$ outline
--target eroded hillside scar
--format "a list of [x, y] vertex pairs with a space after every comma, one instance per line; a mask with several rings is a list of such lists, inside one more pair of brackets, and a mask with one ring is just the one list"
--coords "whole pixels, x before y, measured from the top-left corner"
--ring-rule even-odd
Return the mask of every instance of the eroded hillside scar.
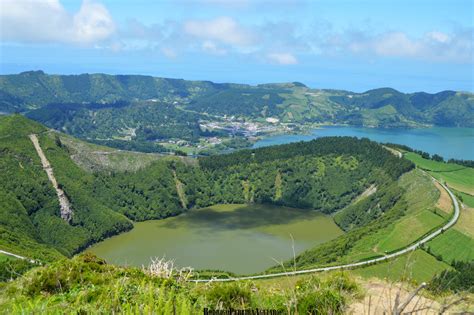
[[181, 204], [184, 209], [187, 209], [187, 201], [184, 186], [183, 184], [178, 178], [175, 170], [172, 171], [177, 193]]
[[60, 206], [60, 214], [62, 219], [69, 223], [72, 218], [73, 212], [72, 208], [68, 199], [63, 190], [59, 186], [55, 177], [53, 170], [42, 149], [39, 143], [38, 138], [36, 134], [31, 134], [29, 136], [41, 161], [43, 169], [44, 169], [47, 175], [49, 180], [52, 184], [56, 192]]

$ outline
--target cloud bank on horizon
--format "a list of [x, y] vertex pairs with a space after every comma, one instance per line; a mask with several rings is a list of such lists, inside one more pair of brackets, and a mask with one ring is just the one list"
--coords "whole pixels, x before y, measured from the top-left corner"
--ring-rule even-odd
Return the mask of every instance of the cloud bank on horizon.
[[[386, 64], [424, 70], [433, 65], [441, 69], [456, 68], [448, 79], [456, 81], [460, 88], [472, 90], [473, 46], [472, 4], [468, 1], [449, 1], [438, 7], [433, 3], [421, 1], [421, 6], [414, 7], [407, 1], [400, 1], [397, 7], [363, 0], [358, 7], [344, 2], [284, 0], [264, 1], [236, 0], [232, 1], [212, 0], [178, 1], [138, 1], [134, 4], [108, 0], [101, 1], [85, 0], [71, 1], [49, 0], [0, 0], [0, 33], [2, 57], [2, 73], [23, 63], [12, 55], [20, 50], [38, 51], [33, 59], [40, 65], [43, 56], [58, 49], [80, 56], [87, 55], [90, 60], [110, 59], [119, 64], [129, 61], [129, 68], [122, 70], [116, 68], [114, 72], [143, 72], [145, 65], [135, 58], [143, 58], [148, 64], [150, 60], [178, 65], [179, 70], [174, 76], [187, 76], [183, 66], [190, 63], [201, 65], [200, 69], [208, 68], [210, 80], [218, 69], [235, 68], [236, 64], [247, 65], [258, 73], [270, 73], [269, 79], [261, 77], [261, 81], [272, 81], [271, 72], [286, 73], [292, 78], [304, 67], [320, 71], [341, 70], [340, 66], [347, 64], [352, 76], [366, 70], [366, 75], [375, 73]], [[64, 72], [71, 67], [64, 58], [58, 58], [57, 65], [64, 64]], [[53, 62], [45, 56], [46, 64]], [[422, 80], [428, 79], [422, 74]]]

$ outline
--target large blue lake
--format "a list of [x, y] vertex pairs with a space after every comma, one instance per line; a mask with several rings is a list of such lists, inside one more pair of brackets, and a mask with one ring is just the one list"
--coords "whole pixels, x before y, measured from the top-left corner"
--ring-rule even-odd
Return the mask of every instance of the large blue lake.
[[447, 159], [452, 158], [474, 160], [474, 128], [452, 128], [438, 127], [414, 129], [388, 129], [366, 128], [343, 126], [331, 126], [312, 130], [309, 134], [293, 135], [283, 135], [267, 137], [255, 143], [253, 147], [260, 147], [300, 141], [308, 141], [316, 138], [328, 136], [352, 136], [360, 138], [364, 137], [375, 141], [384, 143], [388, 142], [406, 145], [415, 149], [425, 151], [431, 154], [437, 153]]

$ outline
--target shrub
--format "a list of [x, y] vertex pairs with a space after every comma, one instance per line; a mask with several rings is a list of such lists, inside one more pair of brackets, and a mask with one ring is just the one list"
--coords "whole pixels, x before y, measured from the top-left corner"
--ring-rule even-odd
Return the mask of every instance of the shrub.
[[207, 292], [206, 296], [209, 303], [211, 307], [215, 307], [216, 309], [243, 308], [248, 307], [251, 302], [251, 292], [249, 287], [244, 284], [240, 283], [232, 283], [230, 284], [216, 284]]

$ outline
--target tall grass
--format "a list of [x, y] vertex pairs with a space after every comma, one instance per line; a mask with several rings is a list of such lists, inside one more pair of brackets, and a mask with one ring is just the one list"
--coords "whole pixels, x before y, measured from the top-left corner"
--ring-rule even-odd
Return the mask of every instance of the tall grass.
[[219, 310], [234, 309], [270, 309], [279, 311], [283, 314], [341, 314], [351, 311], [350, 305], [362, 299], [362, 306], [356, 314], [377, 314], [381, 311], [387, 314], [397, 314], [397, 310], [408, 312], [419, 309], [444, 311], [463, 301], [458, 296], [448, 295], [444, 300], [436, 302], [420, 295], [421, 290], [416, 292], [407, 304], [407, 298], [413, 290], [411, 286], [394, 282], [384, 285], [378, 295], [369, 290], [366, 299], [362, 289], [347, 271], [323, 274], [256, 281], [240, 281], [225, 283], [194, 283], [188, 281], [190, 274], [187, 270], [175, 270], [172, 263], [156, 258], [148, 268], [130, 268], [108, 265], [102, 260], [89, 254], [84, 254], [73, 258], [55, 262], [47, 266], [35, 268], [20, 278], [0, 287], [0, 313], [13, 314], [48, 314], [65, 313], [84, 314], [95, 313], [118, 314], [202, 314], [204, 308]]
[[173, 264], [156, 258], [148, 268], [128, 268], [109, 265], [102, 260], [87, 253], [74, 258], [61, 260], [44, 267], [35, 268], [20, 278], [0, 288], [0, 313], [22, 314], [37, 313], [109, 313], [113, 314], [126, 313], [155, 314], [202, 314], [203, 308], [216, 309], [273, 309], [288, 314], [305, 314], [312, 311], [323, 314], [342, 314], [348, 304], [357, 294], [359, 286], [346, 274], [336, 274], [323, 280], [316, 277], [307, 277], [284, 284], [279, 282], [270, 283], [266, 282], [240, 281], [229, 283], [194, 283], [187, 281], [192, 273], [188, 270], [175, 270]]

